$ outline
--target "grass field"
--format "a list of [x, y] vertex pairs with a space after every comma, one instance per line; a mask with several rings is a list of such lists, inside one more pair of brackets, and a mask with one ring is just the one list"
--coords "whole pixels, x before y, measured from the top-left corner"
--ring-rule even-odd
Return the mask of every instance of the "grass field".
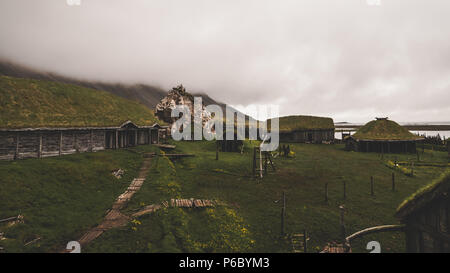
[[[417, 160], [416, 155], [384, 155], [383, 161], [379, 155], [344, 151], [343, 145], [324, 145], [290, 144], [296, 158], [275, 158], [277, 172], [271, 172], [262, 180], [251, 178], [252, 154], [248, 144], [243, 154], [235, 153], [220, 153], [219, 160], [215, 161], [215, 142], [176, 142], [177, 147], [175, 152], [194, 153], [195, 157], [171, 161], [163, 156], [154, 157], [148, 179], [123, 212], [129, 214], [146, 205], [159, 203], [170, 198], [198, 198], [219, 200], [224, 204], [212, 209], [191, 209], [169, 208], [138, 218], [125, 227], [108, 231], [81, 251], [86, 252], [291, 252], [291, 246], [288, 238], [280, 236], [280, 220], [282, 192], [287, 193], [286, 234], [301, 233], [305, 228], [310, 235], [309, 252], [318, 252], [326, 243], [339, 239], [340, 231], [338, 206], [344, 204], [346, 208], [345, 220], [347, 235], [370, 226], [399, 223], [394, 216], [397, 207], [407, 197], [442, 173], [445, 169], [436, 167], [415, 167], [413, 178], [396, 171], [396, 192], [391, 191], [391, 175], [393, 171], [385, 166], [385, 160], [412, 161]], [[15, 239], [0, 241], [7, 251], [51, 251], [65, 246], [68, 241], [78, 238], [84, 231], [98, 223], [106, 210], [135, 174], [142, 160], [139, 153], [156, 149], [148, 145], [134, 148], [135, 153], [128, 151], [108, 151], [89, 154], [80, 154], [39, 160], [33, 159], [14, 162], [0, 162], [1, 183], [0, 202], [1, 207], [0, 218], [11, 216], [19, 212], [25, 215], [25, 223], [8, 228], [0, 226], [6, 237]], [[366, 252], [365, 245], [372, 240], [380, 241], [382, 252], [404, 252], [404, 236], [400, 233], [382, 233], [358, 239], [352, 246], [354, 252]], [[420, 161], [433, 162], [447, 162], [447, 155], [443, 152], [425, 150]], [[21, 244], [36, 235], [43, 236], [42, 243], [25, 249]], [[111, 170], [118, 167], [125, 168], [127, 176], [118, 181], [109, 174]], [[370, 196], [370, 175], [375, 178], [375, 196]], [[324, 184], [329, 183], [329, 203], [324, 202]], [[347, 189], [347, 199], [343, 200], [343, 184], [345, 180]]]

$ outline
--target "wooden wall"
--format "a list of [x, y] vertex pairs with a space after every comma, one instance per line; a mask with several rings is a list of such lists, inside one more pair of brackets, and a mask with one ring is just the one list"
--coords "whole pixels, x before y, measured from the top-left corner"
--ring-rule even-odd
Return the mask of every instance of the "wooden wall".
[[408, 216], [405, 221], [406, 227], [406, 251], [412, 253], [450, 253], [450, 199], [448, 195], [436, 199], [421, 209]]
[[[98, 151], [110, 148], [116, 148], [116, 129], [95, 129], [93, 130], [62, 130], [22, 131], [18, 132], [14, 131], [6, 132], [0, 132], [0, 160], [10, 160], [26, 158], [38, 158], [83, 152]], [[122, 143], [118, 143], [118, 148], [140, 145], [150, 144], [158, 141], [157, 139], [151, 139], [159, 136], [151, 133], [153, 131], [157, 132], [157, 129], [144, 129], [119, 130], [119, 136], [121, 136]]]
[[286, 133], [280, 133], [280, 142], [287, 142], [308, 143], [320, 143], [325, 142], [334, 141], [334, 130], [310, 130], [308, 131], [297, 131]]
[[[356, 143], [357, 147], [357, 151], [364, 152], [388, 153], [416, 153], [416, 141], [397, 141], [393, 142], [371, 141], [360, 141]], [[354, 146], [351, 147], [355, 148]]]

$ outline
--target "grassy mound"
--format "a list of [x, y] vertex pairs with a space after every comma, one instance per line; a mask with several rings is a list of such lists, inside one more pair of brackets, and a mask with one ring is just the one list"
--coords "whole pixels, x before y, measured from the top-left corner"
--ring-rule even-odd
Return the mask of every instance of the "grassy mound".
[[352, 137], [356, 139], [369, 140], [414, 140], [421, 139], [421, 137], [415, 135], [410, 132], [405, 128], [401, 126], [397, 123], [393, 121], [385, 119], [378, 119], [380, 120], [375, 120], [368, 123], [359, 129]]
[[118, 126], [129, 119], [139, 125], [150, 125], [158, 121], [152, 111], [142, 104], [113, 95], [107, 92], [86, 88], [80, 86], [55, 82], [0, 76], [0, 128], [58, 127], [91, 127]]

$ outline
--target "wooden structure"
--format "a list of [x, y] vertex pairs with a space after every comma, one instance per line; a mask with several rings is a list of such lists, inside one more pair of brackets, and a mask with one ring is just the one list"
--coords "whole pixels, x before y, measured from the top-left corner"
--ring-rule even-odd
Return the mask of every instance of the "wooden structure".
[[293, 234], [291, 238], [291, 242], [294, 254], [295, 253], [307, 253], [308, 245], [307, 247], [308, 242], [310, 239], [307, 234], [307, 233], [306, 229], [303, 234]]
[[410, 253], [450, 253], [450, 173], [446, 173], [429, 185], [415, 193], [414, 195], [403, 202], [397, 211], [396, 216], [405, 224], [406, 244], [406, 250]]
[[416, 143], [423, 140], [423, 138], [413, 134], [406, 129], [395, 122], [390, 120], [387, 118], [376, 118], [376, 120], [370, 122], [363, 126], [354, 134], [345, 138], [346, 149], [361, 152], [393, 153], [416, 153]]
[[107, 149], [115, 149], [147, 144], [158, 144], [162, 133], [166, 132], [165, 127], [155, 124], [151, 126], [138, 126], [130, 121], [128, 121], [117, 127], [95, 127], [73, 128], [36, 128], [14, 129], [0, 129], [0, 160], [10, 160], [26, 158], [38, 158], [62, 155], [81, 152], [97, 151]]
[[335, 131], [334, 123], [331, 118], [307, 116], [289, 116], [285, 117], [279, 117], [279, 136], [280, 142], [310, 143], [330, 143], [334, 141]]
[[276, 171], [275, 166], [273, 162], [272, 154], [268, 151], [261, 151], [260, 147], [254, 147], [253, 152], [252, 169], [252, 173], [254, 177], [259, 177], [261, 178], [268, 173], [268, 165], [270, 164], [272, 171]]

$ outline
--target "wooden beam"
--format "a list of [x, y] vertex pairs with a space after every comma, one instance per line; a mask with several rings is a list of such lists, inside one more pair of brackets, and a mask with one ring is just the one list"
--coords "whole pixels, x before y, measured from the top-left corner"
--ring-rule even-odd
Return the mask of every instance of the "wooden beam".
[[362, 236], [363, 236], [374, 233], [392, 231], [404, 231], [405, 225], [383, 225], [381, 226], [377, 226], [364, 229], [353, 234], [347, 237], [346, 236], [346, 241], [350, 243], [353, 240]]

